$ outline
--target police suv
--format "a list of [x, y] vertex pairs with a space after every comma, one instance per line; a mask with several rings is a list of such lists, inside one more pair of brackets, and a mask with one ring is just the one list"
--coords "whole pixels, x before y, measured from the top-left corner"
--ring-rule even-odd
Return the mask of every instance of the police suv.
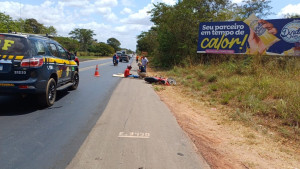
[[57, 90], [69, 88], [69, 89], [74, 90], [78, 87], [79, 81], [78, 66], [74, 60], [74, 55], [72, 55], [68, 52], [57, 42], [47, 37], [35, 35], [15, 34], [8, 34], [0, 33], [0, 94], [34, 94], [36, 95], [41, 106], [46, 107], [52, 106], [55, 102]]

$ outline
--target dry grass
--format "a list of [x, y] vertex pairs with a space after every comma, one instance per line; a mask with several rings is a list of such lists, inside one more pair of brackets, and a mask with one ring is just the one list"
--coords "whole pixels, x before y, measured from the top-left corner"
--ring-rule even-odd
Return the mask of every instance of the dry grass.
[[[299, 98], [299, 93], [292, 92], [299, 90], [299, 69], [294, 64], [294, 68], [280, 67], [278, 62], [269, 62], [259, 63], [249, 60], [246, 65], [244, 60], [237, 61], [231, 61], [214, 64], [200, 64], [196, 66], [182, 67], [176, 67], [167, 71], [156, 71], [149, 74], [150, 76], [171, 77], [176, 79], [178, 85], [170, 87], [155, 85], [154, 88], [158, 93], [163, 101], [167, 104], [174, 114], [179, 124], [190, 136], [199, 151], [205, 158], [212, 168], [228, 168], [232, 169], [249, 168], [253, 169], [264, 168], [296, 168], [299, 166], [300, 152], [300, 144], [299, 140], [300, 132], [299, 128], [295, 122], [298, 118], [291, 118], [296, 116], [287, 116], [284, 114], [290, 114], [297, 115], [287, 106], [297, 102]], [[296, 103], [293, 109], [299, 109]]]
[[232, 60], [211, 64], [200, 64], [195, 66], [183, 67], [175, 67], [168, 71], [161, 72], [162, 75], [175, 78], [180, 86], [184, 87], [184, 92], [194, 98], [201, 100], [208, 100], [213, 105], [221, 104], [226, 105], [236, 111], [230, 112], [230, 117], [235, 120], [242, 121], [247, 125], [255, 127], [258, 125], [264, 125], [282, 134], [282, 136], [299, 140], [300, 136], [299, 132], [300, 112], [300, 66], [300, 59], [296, 58], [278, 58], [270, 59], [244, 58], [246, 59]]

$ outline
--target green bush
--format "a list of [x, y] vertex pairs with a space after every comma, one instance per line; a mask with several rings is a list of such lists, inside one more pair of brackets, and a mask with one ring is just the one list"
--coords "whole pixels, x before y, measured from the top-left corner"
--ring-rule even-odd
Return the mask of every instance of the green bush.
[[77, 52], [77, 55], [80, 56], [89, 56], [89, 53], [87, 52]]

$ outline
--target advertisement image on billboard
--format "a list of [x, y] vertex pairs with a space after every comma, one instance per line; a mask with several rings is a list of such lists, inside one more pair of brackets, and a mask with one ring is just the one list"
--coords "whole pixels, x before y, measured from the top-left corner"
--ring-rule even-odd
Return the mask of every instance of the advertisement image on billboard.
[[232, 54], [251, 54], [274, 55], [283, 55], [300, 56], [300, 18], [287, 19], [283, 19], [263, 20], [258, 18], [253, 14], [243, 21], [212, 22], [204, 22], [200, 23], [199, 30], [199, 35], [197, 53]]

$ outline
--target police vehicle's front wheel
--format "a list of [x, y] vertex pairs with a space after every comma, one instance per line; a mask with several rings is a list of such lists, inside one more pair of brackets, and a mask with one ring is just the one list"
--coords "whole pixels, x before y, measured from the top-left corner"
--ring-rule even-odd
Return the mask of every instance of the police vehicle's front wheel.
[[56, 99], [56, 83], [54, 79], [52, 78], [51, 77], [48, 81], [46, 88], [46, 89], [45, 93], [39, 95], [39, 101], [41, 105], [42, 106], [49, 107], [53, 105]]

